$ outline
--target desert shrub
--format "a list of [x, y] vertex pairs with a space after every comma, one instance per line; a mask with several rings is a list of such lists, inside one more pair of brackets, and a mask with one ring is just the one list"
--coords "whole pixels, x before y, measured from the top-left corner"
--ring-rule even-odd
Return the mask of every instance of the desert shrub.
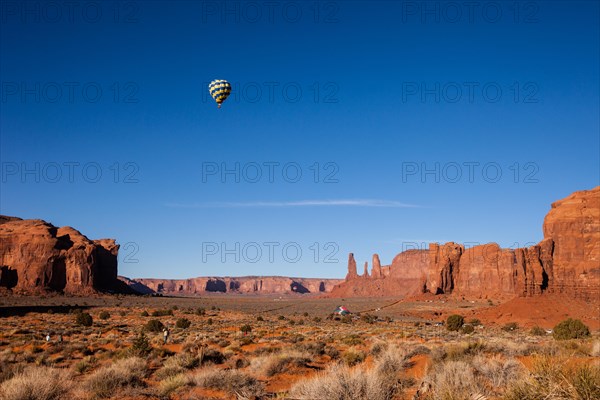
[[336, 347], [330, 346], [326, 346], [325, 349], [325, 354], [331, 358], [333, 360], [337, 359], [340, 357], [340, 353], [338, 349]]
[[218, 341], [218, 346], [224, 348], [230, 345], [232, 343], [229, 340], [225, 339]]
[[318, 323], [320, 323], [322, 320], [322, 318], [318, 317], [314, 317], [313, 320], [313, 322]]
[[349, 315], [345, 315], [341, 317], [340, 320], [343, 323], [350, 324], [352, 321], [352, 317]]
[[465, 324], [461, 329], [461, 332], [464, 334], [470, 334], [474, 332], [474, 329], [473, 325], [469, 324]]
[[84, 383], [85, 388], [91, 393], [98, 398], [109, 398], [115, 395], [118, 390], [128, 387], [132, 387], [143, 386], [143, 379], [147, 372], [146, 362], [137, 356], [117, 361], [113, 364], [105, 366], [95, 371], [88, 377]]
[[107, 311], [103, 311], [99, 313], [99, 319], [104, 320], [106, 320], [110, 318], [110, 313]]
[[300, 351], [306, 352], [307, 353], [314, 357], [320, 356], [324, 354], [325, 354], [326, 343], [322, 342], [306, 342], [308, 343], [303, 343], [299, 345], [297, 345], [297, 349]]
[[147, 322], [144, 327], [144, 330], [148, 332], [162, 332], [165, 327], [164, 326], [159, 320], [153, 319]]
[[246, 335], [252, 331], [252, 327], [250, 325], [246, 324], [240, 327], [240, 331]]
[[245, 358], [239, 357], [241, 358], [237, 358], [234, 363], [235, 368], [238, 369], [244, 368], [250, 365], [250, 362]]
[[183, 387], [188, 386], [193, 384], [192, 378], [182, 373], [174, 375], [169, 376], [162, 380], [159, 384], [158, 389], [159, 393], [162, 398], [168, 398], [179, 389]]
[[278, 320], [282, 321], [280, 320], [285, 320], [285, 316], [281, 315], [278, 316]]
[[154, 310], [151, 315], [151, 316], [155, 317], [166, 316], [171, 316], [173, 315], [173, 311], [172, 309], [169, 309], [165, 310]]
[[365, 353], [361, 351], [353, 349], [349, 349], [344, 352], [342, 356], [342, 360], [349, 366], [351, 366], [355, 365], [364, 361], [366, 357]]
[[211, 325], [213, 324], [213, 320], [212, 318], [208, 318], [206, 322], [208, 324], [206, 325]]
[[376, 322], [377, 318], [378, 317], [368, 314], [366, 314], [361, 317], [361, 319], [362, 321], [367, 323], [369, 324], [373, 324]]
[[200, 316], [202, 316], [206, 314], [206, 312], [205, 308], [200, 307], [196, 309], [196, 314]]
[[291, 389], [289, 394], [291, 398], [302, 400], [325, 399], [351, 400], [356, 399], [383, 400], [391, 400], [401, 393], [401, 387], [397, 379], [388, 375], [383, 375], [379, 373], [374, 369], [369, 369], [365, 370], [360, 368], [353, 369], [343, 365], [336, 364], [327, 370], [312, 378], [298, 381]]
[[529, 333], [533, 336], [542, 336], [546, 335], [546, 331], [542, 328], [538, 326], [533, 326], [535, 327], [532, 327]]
[[245, 346], [253, 343], [253, 339], [251, 337], [247, 336], [246, 336], [239, 339], [239, 345], [241, 346]]
[[355, 334], [351, 334], [343, 339], [342, 342], [350, 346], [360, 345], [365, 344], [363, 340], [360, 336]]
[[557, 340], [575, 339], [582, 338], [590, 336], [590, 332], [588, 327], [581, 321], [577, 319], [573, 319], [569, 318], [569, 319], [563, 321], [556, 325], [553, 330], [553, 337]]
[[515, 322], [510, 322], [506, 324], [501, 328], [504, 331], [508, 332], [512, 332], [518, 330], [518, 324]]
[[189, 319], [185, 318], [178, 318], [176, 322], [176, 326], [177, 328], [186, 329], [190, 327], [191, 325], [191, 323]]
[[93, 318], [92, 317], [89, 313], [80, 312], [75, 314], [75, 323], [78, 325], [87, 327], [92, 326], [93, 322]]
[[221, 352], [218, 350], [210, 348], [204, 350], [202, 354], [202, 358], [201, 363], [204, 364], [206, 363], [221, 364], [226, 360], [226, 356]]
[[259, 322], [263, 322], [264, 320], [264, 318], [263, 317], [259, 315], [260, 316], [257, 316], [256, 320]]
[[96, 363], [98, 361], [92, 356], [86, 356], [81, 360], [77, 362], [74, 366], [75, 371], [80, 374], [82, 374], [92, 369]]
[[235, 394], [239, 398], [261, 398], [264, 394], [264, 385], [256, 379], [238, 370], [227, 370], [205, 369], [192, 376], [192, 380], [195, 385], [203, 388], [223, 390], [231, 394]]
[[122, 310], [123, 311], [119, 311], [119, 315], [122, 317], [123, 317], [127, 315], [126, 311]]
[[462, 328], [462, 327], [464, 323], [464, 317], [460, 315], [456, 314], [453, 314], [448, 317], [446, 321], [446, 326], [447, 330], [452, 331], [457, 331]]
[[468, 323], [472, 325], [473, 326], [479, 326], [481, 325], [481, 321], [479, 320], [480, 319], [475, 318], [471, 319]]
[[370, 349], [370, 353], [375, 357], [382, 353], [382, 352], [388, 348], [389, 344], [386, 342], [380, 341], [376, 341], [378, 342], [373, 343]]
[[502, 390], [511, 382], [516, 379], [519, 379], [524, 370], [523, 365], [519, 362], [512, 358], [506, 359], [498, 355], [489, 356], [480, 354], [473, 357], [471, 364], [477, 373], [486, 378], [492, 387]]
[[178, 375], [188, 370], [198, 367], [200, 364], [199, 358], [189, 353], [182, 353], [173, 356], [166, 359], [162, 366], [156, 373], [156, 377], [160, 380], [168, 379]]
[[463, 361], [448, 361], [436, 366], [433, 371], [426, 379], [432, 387], [429, 393], [430, 399], [466, 400], [470, 400], [477, 397], [471, 395], [479, 394], [485, 394], [485, 389], [481, 383], [476, 379], [473, 369], [469, 364]]
[[546, 356], [536, 356], [533, 360], [531, 373], [523, 374], [521, 379], [513, 380], [505, 395], [505, 400], [530, 400], [563, 399], [592, 400], [600, 398], [600, 365], [581, 365], [571, 366], [562, 359]]
[[587, 400], [600, 399], [600, 366], [596, 365], [582, 365], [576, 368], [571, 378], [571, 383], [579, 399]]
[[130, 350], [131, 355], [135, 356], [144, 357], [148, 355], [152, 351], [152, 347], [148, 339], [144, 333], [140, 332], [138, 336], [134, 339], [133, 344]]
[[145, 309], [140, 315], [143, 317], [148, 317], [149, 315], [149, 314]]
[[403, 370], [409, 366], [411, 354], [394, 345], [388, 347], [376, 356], [375, 367], [376, 372], [381, 375], [394, 376], [399, 372]]
[[67, 370], [44, 367], [29, 367], [19, 373], [15, 374], [12, 378], [7, 380], [0, 385], [0, 398], [4, 400], [61, 400], [69, 397], [71, 382], [70, 376]]
[[289, 351], [281, 353], [262, 356], [256, 358], [251, 362], [253, 370], [260, 374], [270, 377], [280, 373], [286, 372], [291, 367], [305, 367], [310, 361], [310, 356], [306, 353], [295, 351]]

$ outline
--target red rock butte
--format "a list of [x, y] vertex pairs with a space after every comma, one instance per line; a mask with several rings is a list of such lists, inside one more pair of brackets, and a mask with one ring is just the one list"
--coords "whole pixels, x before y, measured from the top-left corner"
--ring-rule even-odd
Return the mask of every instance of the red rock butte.
[[428, 249], [404, 251], [396, 256], [388, 266], [381, 266], [378, 255], [373, 255], [372, 268], [370, 276], [366, 267], [363, 275], [358, 275], [353, 253], [349, 254], [348, 273], [344, 282], [333, 288], [330, 296], [337, 297], [366, 296], [407, 296], [421, 293], [446, 294], [484, 298], [530, 296], [545, 293], [563, 293], [576, 297], [597, 302], [600, 298], [600, 186], [590, 190], [576, 192], [564, 199], [554, 202], [544, 220], [543, 227], [544, 239], [536, 245], [527, 248], [507, 249], [500, 248], [495, 242], [466, 249], [463, 245], [452, 242], [443, 244], [431, 243]]
[[34, 294], [45, 291], [57, 291], [72, 294], [88, 294], [100, 291], [130, 292], [131, 290], [117, 278], [117, 257], [119, 246], [113, 239], [90, 240], [78, 231], [70, 227], [56, 227], [42, 220], [24, 220], [14, 217], [0, 216], [0, 287], [11, 289], [14, 293]]

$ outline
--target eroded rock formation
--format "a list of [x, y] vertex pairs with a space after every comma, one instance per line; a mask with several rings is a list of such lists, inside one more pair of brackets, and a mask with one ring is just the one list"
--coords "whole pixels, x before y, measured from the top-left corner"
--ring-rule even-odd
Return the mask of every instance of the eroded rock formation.
[[48, 290], [76, 294], [83, 294], [98, 291], [129, 291], [117, 278], [117, 258], [119, 246], [113, 239], [90, 240], [78, 231], [70, 227], [57, 227], [42, 220], [24, 220], [13, 217], [0, 216], [0, 286], [17, 292], [32, 293]]
[[543, 226], [544, 239], [538, 244], [527, 248], [503, 249], [494, 242], [465, 249], [463, 245], [451, 242], [443, 244], [431, 243], [428, 250], [408, 250], [397, 255], [390, 266], [380, 267], [379, 256], [373, 255], [372, 275], [357, 276], [356, 263], [352, 254], [346, 280], [332, 290], [332, 296], [393, 296], [424, 292], [484, 297], [505, 296], [530, 296], [545, 293], [566, 293], [573, 296], [597, 301], [600, 296], [600, 186], [591, 190], [576, 192], [564, 199], [553, 203], [550, 211], [545, 218]]

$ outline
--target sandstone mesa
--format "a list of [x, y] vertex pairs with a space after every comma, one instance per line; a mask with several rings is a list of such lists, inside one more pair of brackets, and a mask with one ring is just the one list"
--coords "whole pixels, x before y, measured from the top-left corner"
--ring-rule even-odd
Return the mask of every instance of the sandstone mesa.
[[473, 296], [482, 298], [528, 296], [544, 293], [561, 293], [596, 302], [600, 300], [600, 186], [590, 190], [576, 192], [564, 199], [554, 202], [544, 220], [543, 227], [544, 239], [535, 246], [513, 249], [504, 249], [493, 243], [466, 248], [462, 245], [452, 242], [443, 244], [431, 243], [428, 249], [418, 250], [408, 250], [397, 255], [392, 261], [391, 265], [381, 266], [378, 255], [374, 254], [370, 276], [366, 267], [362, 276], [356, 273], [356, 262], [353, 254], [349, 254], [348, 271], [345, 281], [332, 290], [331, 296], [338, 297], [365, 296], [407, 296], [421, 293], [448, 294], [463, 296]]

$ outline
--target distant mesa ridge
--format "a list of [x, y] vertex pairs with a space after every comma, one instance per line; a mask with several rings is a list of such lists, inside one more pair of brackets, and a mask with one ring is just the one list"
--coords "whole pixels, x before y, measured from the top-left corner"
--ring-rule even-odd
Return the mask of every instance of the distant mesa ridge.
[[480, 297], [530, 296], [545, 293], [563, 293], [589, 300], [597, 301], [600, 297], [600, 185], [592, 190], [575, 192], [566, 198], [553, 203], [543, 222], [544, 239], [536, 245], [527, 248], [505, 249], [493, 243], [466, 248], [461, 244], [450, 242], [444, 244], [430, 243], [428, 249], [418, 250], [408, 250], [397, 255], [389, 266], [381, 266], [378, 255], [374, 254], [370, 276], [366, 264], [363, 275], [358, 275], [353, 253], [349, 254], [348, 271], [345, 281], [332, 289], [331, 297], [372, 296], [405, 296], [425, 293]]
[[343, 279], [300, 278], [277, 276], [247, 276], [243, 277], [201, 277], [186, 279], [158, 279], [150, 278], [132, 279], [119, 277], [132, 288], [139, 292], [147, 294], [190, 295], [209, 293], [272, 294], [287, 294], [296, 293], [300, 294], [317, 293], [329, 293], [335, 285], [342, 283]]

